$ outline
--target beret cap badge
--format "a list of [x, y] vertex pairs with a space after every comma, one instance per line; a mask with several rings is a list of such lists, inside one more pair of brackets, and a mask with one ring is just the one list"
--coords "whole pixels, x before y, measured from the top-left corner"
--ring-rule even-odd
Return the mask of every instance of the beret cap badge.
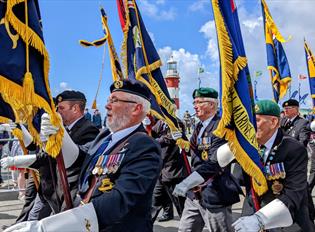
[[58, 102], [62, 102], [62, 98], [63, 100], [62, 96], [59, 96], [57, 100]]
[[121, 81], [115, 81], [114, 83], [114, 87], [117, 89], [124, 87], [123, 86], [123, 82]]

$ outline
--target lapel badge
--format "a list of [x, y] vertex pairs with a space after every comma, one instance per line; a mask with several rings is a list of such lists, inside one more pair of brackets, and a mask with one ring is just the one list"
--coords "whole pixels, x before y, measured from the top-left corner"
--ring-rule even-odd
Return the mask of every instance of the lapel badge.
[[110, 180], [110, 178], [104, 178], [102, 181], [102, 183], [100, 187], [97, 189], [102, 192], [106, 192], [110, 191], [113, 187], [114, 185]]
[[283, 184], [281, 183], [277, 180], [275, 180], [272, 185], [271, 188], [273, 192], [273, 194], [277, 195], [281, 195], [280, 194], [283, 189]]
[[204, 150], [201, 155], [202, 160], [206, 161], [207, 159], [208, 161], [208, 152], [205, 150]]

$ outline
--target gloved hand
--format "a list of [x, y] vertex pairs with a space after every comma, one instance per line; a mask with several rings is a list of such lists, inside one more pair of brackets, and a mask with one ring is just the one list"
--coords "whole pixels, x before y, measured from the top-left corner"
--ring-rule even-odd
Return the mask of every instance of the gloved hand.
[[25, 146], [26, 147], [27, 147], [32, 143], [33, 139], [32, 135], [29, 132], [22, 123], [20, 123], [21, 131], [22, 129], [23, 138], [23, 142]]
[[[64, 130], [64, 134], [62, 142], [62, 151], [64, 160], [65, 168], [67, 168], [71, 166], [76, 160], [79, 154], [79, 149], [78, 147], [73, 141], [69, 135], [66, 130]], [[47, 140], [50, 135], [56, 134], [58, 132], [59, 128], [52, 125], [50, 121], [50, 116], [46, 113], [44, 113], [41, 118], [41, 136], [46, 137]]]
[[28, 231], [35, 232], [40, 232], [63, 231], [85, 231], [98, 232], [99, 230], [98, 222], [96, 212], [93, 203], [89, 203], [82, 206], [77, 207], [60, 213], [47, 217], [39, 221], [30, 221], [19, 223], [8, 228], [3, 232], [30, 232]]
[[14, 157], [6, 157], [4, 158], [3, 158], [0, 160], [1, 166], [2, 167], [6, 169], [7, 168], [14, 166]]
[[44, 113], [41, 118], [41, 132], [40, 130], [41, 135], [42, 135], [47, 138], [51, 135], [53, 135], [57, 133], [59, 129], [58, 127], [52, 125], [52, 123], [50, 121], [50, 116], [46, 113]]
[[26, 168], [28, 167], [36, 161], [36, 155], [21, 155], [23, 156], [6, 157], [0, 160], [2, 168], [6, 168], [14, 166], [21, 168]]
[[198, 185], [203, 183], [205, 181], [201, 175], [196, 171], [195, 171], [191, 174], [180, 183], [176, 185], [174, 190], [172, 194], [175, 196], [180, 196], [185, 197], [187, 191]]
[[253, 215], [245, 217], [242, 217], [232, 224], [236, 232], [237, 231], [260, 231], [261, 229], [265, 230], [283, 227], [287, 227], [293, 224], [293, 220], [290, 212], [286, 205], [279, 199], [275, 199], [263, 207]]
[[1, 124], [0, 125], [0, 132], [6, 131], [8, 132], [12, 132], [12, 129], [13, 131], [16, 127], [16, 124], [15, 123], [11, 121], [12, 122]]
[[249, 232], [247, 231], [254, 232], [258, 232], [263, 229], [264, 226], [263, 225], [258, 215], [254, 214], [250, 216], [245, 216], [240, 218], [232, 224], [232, 225], [237, 232]]
[[40, 221], [27, 221], [19, 223], [18, 223], [12, 226], [3, 231], [6, 232], [27, 232], [31, 231], [36, 232], [41, 232], [43, 231], [39, 222]]

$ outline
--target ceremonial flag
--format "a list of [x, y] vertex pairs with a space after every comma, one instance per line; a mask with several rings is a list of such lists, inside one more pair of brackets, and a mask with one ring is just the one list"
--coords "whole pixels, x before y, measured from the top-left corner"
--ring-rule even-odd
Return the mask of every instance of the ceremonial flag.
[[[33, 118], [39, 108], [44, 109], [50, 116], [52, 124], [60, 128], [61, 120], [56, 113], [54, 104], [51, 96], [48, 77], [49, 69], [49, 59], [47, 50], [44, 43], [40, 14], [37, 0], [9, 0], [5, 1], [0, 1], [0, 39], [1, 43], [0, 50], [0, 91], [3, 98], [19, 116], [19, 121], [26, 122], [30, 128]], [[56, 135], [52, 135], [47, 142], [46, 149], [47, 153], [54, 157], [58, 155], [61, 148], [63, 133], [61, 128]], [[35, 139], [39, 134], [32, 134]]]
[[198, 69], [198, 74], [204, 73], [205, 72], [204, 68], [200, 67]]
[[253, 180], [253, 188], [258, 195], [262, 195], [268, 188], [263, 170], [264, 170], [258, 150], [258, 143], [256, 139], [256, 123], [254, 111], [253, 94], [248, 66], [242, 39], [236, 6], [234, 1], [220, 0], [212, 0], [212, 5], [216, 27], [220, 57], [220, 62], [221, 68], [220, 72], [222, 91], [222, 117], [214, 134], [226, 139], [236, 159], [240, 164], [245, 172], [251, 176]]
[[181, 129], [179, 128], [175, 113], [176, 113], [176, 107], [171, 101], [170, 96], [168, 92], [167, 87], [160, 68], [162, 65], [160, 58], [148, 33], [143, 22], [135, 0], [127, 0], [124, 8], [126, 17], [125, 28], [123, 29], [124, 33], [124, 39], [122, 47], [122, 58], [125, 71], [125, 77], [132, 80], [138, 80], [144, 83], [150, 90], [152, 94], [151, 99], [151, 110], [152, 114], [166, 122], [170, 128], [174, 138], [178, 139], [179, 143], [183, 142], [181, 139]]
[[116, 51], [109, 28], [107, 22], [107, 16], [104, 9], [102, 8], [101, 7], [102, 20], [103, 26], [108, 39], [108, 46], [110, 57], [111, 66], [113, 81], [122, 80], [124, 79], [122, 72], [121, 66]]
[[[110, 59], [112, 75], [113, 81], [122, 80], [124, 79], [120, 64], [112, 38], [107, 22], [107, 16], [103, 7], [100, 8], [101, 12], [101, 17], [103, 28], [104, 34], [105, 34], [103, 38], [96, 40], [92, 42], [89, 42], [85, 40], [81, 40], [79, 41], [81, 45], [87, 47], [91, 46], [95, 46], [97, 47], [103, 45], [107, 40]], [[104, 57], [103, 56], [102, 68], [99, 82], [96, 95], [92, 105], [92, 109], [96, 109], [96, 100], [99, 90], [101, 81], [103, 74], [104, 61]]]
[[298, 90], [295, 90], [290, 97], [291, 98], [289, 99], [294, 98], [297, 96], [298, 92]]
[[310, 90], [311, 95], [313, 104], [313, 114], [315, 114], [315, 59], [307, 43], [306, 44], [306, 40], [304, 40], [304, 44], [306, 61], [308, 73]]
[[282, 36], [272, 18], [265, 0], [261, 0], [263, 20], [264, 24], [265, 39], [266, 43], [267, 57], [267, 64], [270, 71], [271, 80], [273, 89], [274, 100], [277, 102], [285, 95], [288, 89], [289, 85], [291, 81], [291, 75], [288, 61], [282, 45], [282, 43], [286, 41]]
[[256, 77], [258, 77], [262, 75], [262, 71], [256, 71], [255, 74]]

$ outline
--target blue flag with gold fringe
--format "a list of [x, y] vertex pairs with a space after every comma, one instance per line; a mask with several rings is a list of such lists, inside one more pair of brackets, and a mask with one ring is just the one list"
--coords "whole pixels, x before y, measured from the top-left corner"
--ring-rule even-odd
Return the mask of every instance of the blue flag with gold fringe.
[[253, 179], [253, 188], [258, 195], [262, 195], [268, 188], [264, 174], [264, 170], [258, 150], [258, 143], [256, 139], [256, 123], [254, 111], [253, 93], [249, 71], [238, 18], [236, 6], [233, 0], [212, 0], [212, 5], [216, 27], [220, 58], [220, 68], [222, 104], [222, 117], [214, 134], [226, 139], [236, 159], [240, 164], [245, 172], [249, 174]]
[[[124, 33], [124, 39], [122, 47], [122, 55], [123, 65], [125, 69], [125, 77], [132, 80], [138, 80], [144, 83], [150, 90], [152, 94], [151, 99], [151, 111], [153, 115], [165, 121], [170, 128], [173, 136], [177, 141], [180, 146], [188, 145], [188, 142], [186, 143], [180, 139], [182, 135], [181, 130], [178, 125], [175, 113], [176, 113], [176, 107], [172, 102], [164, 79], [160, 68], [162, 63], [153, 43], [146, 29], [136, 3], [134, 0], [125, 1], [125, 6], [124, 13], [126, 17], [125, 26], [123, 29]], [[118, 10], [122, 10], [121, 5], [118, 5]]]
[[283, 48], [282, 43], [286, 41], [282, 36], [272, 18], [265, 0], [261, 0], [265, 37], [267, 56], [267, 64], [270, 71], [270, 75], [272, 84], [274, 99], [277, 103], [285, 95], [289, 87], [291, 80], [291, 75], [288, 61], [285, 52]]
[[312, 113], [315, 114], [315, 58], [313, 55], [311, 50], [305, 40], [304, 41], [304, 45], [306, 62], [307, 66], [309, 81], [310, 91], [312, 99], [313, 107], [313, 109]]
[[[38, 143], [40, 143], [38, 132], [33, 126], [32, 121], [39, 108], [45, 110], [50, 116], [52, 124], [58, 127], [61, 125], [61, 120], [56, 113], [54, 104], [51, 96], [48, 77], [49, 69], [49, 61], [48, 52], [44, 44], [42, 28], [38, 2], [37, 0], [9, 0], [0, 2], [0, 39], [1, 43], [0, 50], [0, 91], [3, 98], [19, 116], [19, 122], [26, 122], [31, 133]], [[55, 157], [58, 155], [61, 148], [63, 130], [59, 130], [57, 134], [50, 137], [46, 145], [46, 152]]]

